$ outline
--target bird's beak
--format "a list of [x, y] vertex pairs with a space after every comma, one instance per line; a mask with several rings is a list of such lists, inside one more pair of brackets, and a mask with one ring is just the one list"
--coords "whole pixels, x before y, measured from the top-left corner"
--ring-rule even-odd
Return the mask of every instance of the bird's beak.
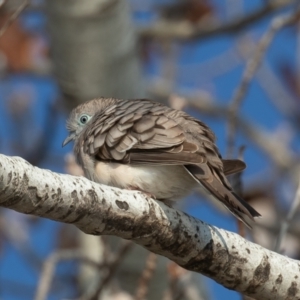
[[73, 140], [75, 139], [75, 132], [71, 133], [70, 133], [68, 137], [63, 141], [62, 146], [63, 147], [69, 143]]

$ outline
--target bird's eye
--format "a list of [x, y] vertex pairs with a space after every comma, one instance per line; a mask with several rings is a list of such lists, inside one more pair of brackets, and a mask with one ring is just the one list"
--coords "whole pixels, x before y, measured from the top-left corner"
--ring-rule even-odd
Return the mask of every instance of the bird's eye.
[[87, 115], [82, 115], [80, 118], [80, 123], [82, 124], [86, 124], [88, 122], [89, 118], [89, 116]]

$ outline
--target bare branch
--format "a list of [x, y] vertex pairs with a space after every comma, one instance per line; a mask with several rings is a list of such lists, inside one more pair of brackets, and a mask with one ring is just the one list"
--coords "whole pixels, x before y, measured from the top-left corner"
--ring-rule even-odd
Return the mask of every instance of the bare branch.
[[2, 37], [5, 32], [8, 28], [13, 22], [21, 13], [28, 5], [29, 4], [29, 0], [24, 0], [21, 5], [17, 8], [7, 20], [1, 28], [0, 31], [0, 38]]
[[189, 40], [194, 39], [201, 39], [225, 33], [234, 33], [273, 13], [297, 2], [294, 0], [273, 0], [267, 2], [266, 5], [251, 13], [241, 18], [236, 18], [231, 22], [224, 24], [215, 21], [207, 23], [205, 27], [202, 24], [198, 26], [187, 22], [173, 22], [166, 20], [160, 20], [149, 26], [138, 29], [140, 36], [153, 37], [169, 39]]
[[256, 71], [260, 65], [267, 49], [276, 34], [279, 30], [295, 21], [299, 16], [300, 12], [298, 9], [297, 11], [287, 15], [279, 16], [273, 19], [269, 28], [260, 40], [252, 58], [248, 62], [245, 69], [241, 82], [238, 87], [233, 97], [230, 104], [230, 112], [231, 116], [228, 124], [227, 147], [227, 157], [232, 157], [233, 155], [236, 133], [237, 122], [236, 121], [236, 116], [240, 106], [247, 92], [251, 81]]
[[[266, 60], [263, 60], [256, 74], [256, 78], [263, 89], [268, 95], [270, 100], [281, 113], [292, 120], [299, 119], [298, 114], [298, 107], [294, 97], [292, 96], [290, 92], [274, 71]], [[249, 36], [245, 36], [237, 42], [236, 48], [239, 54], [243, 59], [248, 60], [253, 52], [257, 45], [255, 41]]]
[[293, 299], [300, 298], [300, 291], [297, 287], [298, 278], [300, 278], [300, 263], [250, 242], [236, 234], [211, 226], [184, 213], [169, 207], [159, 201], [155, 201], [140, 192], [123, 190], [102, 185], [92, 182], [84, 178], [58, 174], [32, 166], [21, 158], [0, 155], [0, 206], [9, 208], [24, 213], [44, 217], [62, 222], [73, 224], [86, 233], [97, 235], [115, 235], [132, 241], [155, 253], [167, 257], [186, 269], [201, 273], [211, 278], [226, 287], [258, 299], [277, 299], [282, 299], [288, 295]]
[[100, 296], [103, 290], [112, 279], [121, 263], [125, 256], [131, 248], [132, 248], [133, 244], [129, 242], [126, 242], [126, 243], [122, 245], [115, 258], [112, 263], [107, 266], [108, 270], [107, 274], [103, 278], [92, 294], [87, 297], [82, 298], [82, 300], [87, 300], [100, 299]]
[[75, 259], [88, 264], [98, 269], [102, 268], [104, 266], [92, 260], [88, 257], [81, 251], [77, 250], [60, 250], [50, 255], [48, 259], [46, 260], [37, 290], [35, 300], [42, 300], [46, 299], [49, 292], [52, 279], [54, 276], [55, 268], [58, 263], [63, 260], [70, 260]]
[[135, 298], [136, 300], [140, 300], [147, 299], [146, 297], [148, 292], [149, 286], [150, 281], [153, 276], [157, 263], [157, 255], [153, 253], [149, 253], [149, 254], [146, 261], [146, 265], [143, 271], [140, 279], [138, 285]]
[[300, 182], [294, 199], [289, 212], [288, 213], [285, 220], [282, 222], [278, 236], [276, 242], [274, 249], [274, 251], [279, 252], [282, 241], [285, 236], [294, 217], [299, 207], [300, 203]]
[[166, 299], [171, 299], [175, 300], [186, 299], [185, 291], [181, 283], [181, 280], [184, 276], [187, 271], [182, 268], [173, 262], [170, 262], [169, 267], [168, 265], [169, 281], [169, 288], [166, 294]]

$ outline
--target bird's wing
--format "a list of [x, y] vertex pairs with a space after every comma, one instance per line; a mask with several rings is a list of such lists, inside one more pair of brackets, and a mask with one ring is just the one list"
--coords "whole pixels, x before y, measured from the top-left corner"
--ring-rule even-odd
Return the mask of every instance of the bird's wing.
[[[112, 106], [100, 113], [95, 115], [81, 136], [81, 142], [77, 145], [83, 145], [84, 151], [97, 159], [102, 160], [115, 161], [123, 163], [148, 164], [175, 164], [180, 165], [196, 163], [206, 163], [208, 158], [215, 167], [223, 168], [223, 166], [220, 156], [214, 143], [214, 136], [205, 125], [201, 126], [193, 119], [185, 113], [173, 110], [156, 102], [148, 100], [132, 101], [129, 100]], [[191, 118], [191, 120], [185, 120], [185, 116]], [[185, 123], [189, 124], [181, 124], [182, 119]]]
[[[167, 165], [171, 164], [178, 165], [184, 165], [189, 173], [232, 212], [249, 226], [244, 217], [246, 214], [250, 219], [260, 215], [233, 192], [224, 174], [224, 167], [221, 157], [215, 144], [215, 136], [206, 125], [183, 112], [174, 110], [155, 102], [148, 100], [122, 102], [114, 105], [94, 117], [82, 135], [82, 144], [85, 151], [96, 159], [122, 163]], [[225, 171], [230, 174], [243, 168], [245, 164], [235, 161], [225, 161]]]

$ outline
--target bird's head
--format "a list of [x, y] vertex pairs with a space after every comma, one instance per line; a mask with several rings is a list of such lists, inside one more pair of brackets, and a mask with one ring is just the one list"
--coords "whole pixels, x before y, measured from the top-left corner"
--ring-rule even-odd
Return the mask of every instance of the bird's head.
[[66, 126], [69, 132], [68, 137], [64, 141], [62, 145], [63, 147], [80, 136], [81, 132], [86, 128], [94, 116], [94, 115], [99, 113], [104, 110], [111, 105], [118, 101], [117, 99], [109, 98], [100, 98], [98, 99], [94, 99], [86, 102], [78, 106], [72, 110], [69, 117], [67, 121], [67, 125]]

